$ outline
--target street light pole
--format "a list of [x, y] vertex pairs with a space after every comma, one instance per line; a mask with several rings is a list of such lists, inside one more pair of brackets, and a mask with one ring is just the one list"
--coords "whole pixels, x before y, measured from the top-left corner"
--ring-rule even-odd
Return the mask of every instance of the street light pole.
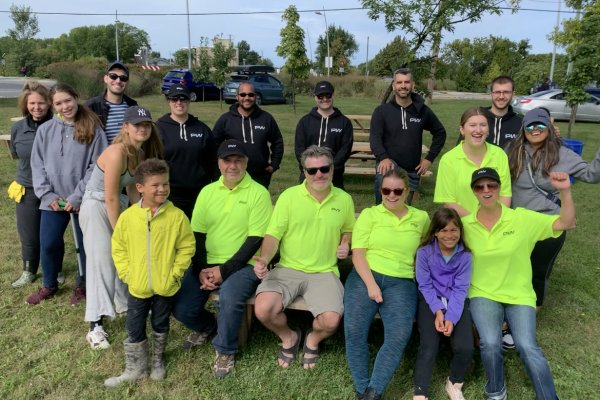
[[188, 48], [188, 69], [190, 69], [191, 71], [192, 65], [192, 61], [191, 40], [190, 26], [189, 7], [189, 2], [190, 1], [186, 0], [186, 10], [187, 18]]
[[119, 52], [118, 33], [118, 23], [119, 23], [117, 11], [116, 9], [115, 14], [115, 33], [116, 51], [116, 61], [120, 61]]
[[330, 74], [331, 61], [330, 52], [330, 48], [328, 30], [328, 25], [326, 17], [326, 15], [324, 7], [322, 12], [318, 11], [315, 12], [315, 14], [322, 15], [324, 18], [326, 30], [327, 53], [327, 57], [325, 63], [327, 70], [327, 75], [329, 78]]

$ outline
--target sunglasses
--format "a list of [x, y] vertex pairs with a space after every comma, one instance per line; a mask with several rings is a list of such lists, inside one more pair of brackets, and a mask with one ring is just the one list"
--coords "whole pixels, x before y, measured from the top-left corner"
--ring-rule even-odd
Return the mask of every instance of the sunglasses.
[[392, 192], [397, 196], [402, 196], [403, 193], [405, 189], [403, 188], [397, 188], [393, 189], [387, 188], [381, 188], [381, 193], [386, 196], [390, 195]]
[[169, 98], [168, 100], [173, 103], [182, 102], [180, 103], [185, 103], [189, 101], [189, 99], [182, 97], [178, 97], [174, 98]]
[[524, 128], [524, 131], [528, 133], [530, 133], [537, 129], [537, 130], [542, 131], [546, 129], [548, 127], [544, 124], [540, 124], [542, 123], [538, 124], [532, 124]]
[[489, 191], [494, 191], [498, 190], [499, 186], [499, 183], [495, 182], [490, 182], [488, 183], [477, 183], [473, 186], [473, 190], [477, 193], [479, 193], [483, 192], [486, 187]]
[[243, 98], [247, 97], [252, 98], [256, 97], [255, 96], [255, 93], [249, 92], [251, 93], [246, 93], [242, 92], [244, 93], [238, 93], [238, 97], [239, 96]]
[[332, 98], [332, 94], [326, 93], [325, 94], [321, 94], [316, 96], [319, 100], [327, 99], [331, 99]]
[[315, 175], [319, 170], [322, 174], [326, 174], [329, 173], [331, 169], [331, 165], [325, 165], [325, 166], [310, 168], [305, 168], [305, 171], [310, 175]]
[[121, 82], [127, 82], [129, 79], [130, 78], [126, 75], [119, 75], [115, 73], [107, 73], [108, 77], [112, 80], [115, 80], [120, 79]]

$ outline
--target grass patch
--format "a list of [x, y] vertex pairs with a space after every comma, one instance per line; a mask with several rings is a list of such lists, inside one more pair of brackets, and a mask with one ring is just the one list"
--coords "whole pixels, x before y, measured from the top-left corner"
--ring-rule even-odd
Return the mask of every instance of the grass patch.
[[[209, 370], [215, 355], [210, 345], [189, 352], [183, 351], [180, 346], [188, 332], [174, 319], [167, 349], [167, 378], [162, 383], [149, 380], [111, 390], [102, 387], [103, 379], [121, 373], [124, 363], [121, 341], [125, 339], [124, 318], [106, 324], [113, 347], [100, 353], [90, 350], [85, 340], [87, 326], [83, 319], [83, 307], [69, 307], [68, 298], [73, 289], [76, 264], [70, 230], [67, 230], [67, 252], [64, 259], [67, 281], [55, 299], [33, 307], [23, 301], [39, 284], [16, 290], [9, 287], [20, 271], [20, 249], [16, 232], [14, 204], [5, 196], [0, 196], [0, 257], [3, 261], [0, 275], [0, 399], [181, 399], [354, 399], [353, 385], [345, 359], [343, 336], [340, 331], [324, 344], [321, 361], [314, 371], [303, 371], [298, 363], [287, 370], [277, 368], [274, 355], [278, 345], [276, 337], [255, 321], [247, 345], [239, 355], [234, 375], [223, 380], [215, 380]], [[555, 266], [546, 304], [538, 316], [538, 340], [550, 363], [560, 397], [566, 399], [593, 399], [600, 390], [600, 384], [595, 376], [600, 368], [600, 333], [598, 291], [600, 268], [600, 247], [598, 243], [598, 204], [599, 186], [576, 182], [573, 190], [577, 208], [578, 229], [568, 233], [568, 238]], [[271, 188], [274, 201], [281, 191], [297, 182], [298, 168], [293, 153], [293, 137], [297, 120], [315, 104], [311, 97], [299, 96], [296, 116], [289, 105], [274, 105], [263, 107], [274, 115], [283, 133], [286, 148], [281, 170], [276, 173]], [[414, 334], [405, 356], [386, 393], [385, 399], [406, 399], [412, 397], [412, 377], [418, 341]], [[478, 101], [460, 101], [436, 101], [432, 107], [446, 127], [448, 134], [446, 150], [450, 149], [457, 139], [460, 114]], [[505, 356], [508, 390], [512, 399], [527, 399], [535, 397], [524, 369], [515, 352]], [[373, 204], [372, 178], [362, 176], [348, 176], [345, 183], [359, 210]], [[590, 161], [600, 145], [599, 124], [577, 123], [574, 137], [585, 142], [583, 158]], [[432, 386], [432, 398], [447, 398], [443, 387], [449, 368], [449, 346], [444, 344], [439, 355]], [[373, 98], [363, 97], [341, 98], [335, 103], [345, 114], [370, 114], [378, 102]], [[482, 398], [485, 375], [477, 354], [473, 368], [466, 380], [464, 392], [466, 398]], [[191, 104], [191, 112], [210, 126], [230, 106], [213, 102]], [[11, 117], [18, 115], [15, 99], [0, 99], [0, 133], [9, 133]], [[14, 176], [15, 164], [3, 148], [0, 153], [0, 187], [6, 188]], [[136, 99], [150, 109], [155, 119], [167, 112], [168, 107], [163, 97], [156, 95]], [[435, 179], [424, 179], [421, 199], [416, 206], [430, 212], [436, 208], [432, 202]], [[374, 322], [370, 337], [371, 351], [375, 352], [384, 336], [381, 322]], [[311, 319], [307, 314], [290, 312], [291, 323], [306, 329]], [[566, 124], [560, 123], [561, 131], [566, 132]], [[430, 137], [426, 132], [425, 143], [430, 144]]]

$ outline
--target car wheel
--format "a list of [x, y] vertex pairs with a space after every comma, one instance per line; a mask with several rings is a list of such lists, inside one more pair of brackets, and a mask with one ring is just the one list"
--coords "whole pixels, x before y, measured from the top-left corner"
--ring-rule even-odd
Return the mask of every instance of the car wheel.
[[190, 94], [190, 101], [192, 102], [196, 102], [197, 100], [197, 93], [195, 91], [191, 91]]
[[262, 103], [262, 98], [261, 94], [257, 93], [256, 96], [255, 104], [260, 106]]

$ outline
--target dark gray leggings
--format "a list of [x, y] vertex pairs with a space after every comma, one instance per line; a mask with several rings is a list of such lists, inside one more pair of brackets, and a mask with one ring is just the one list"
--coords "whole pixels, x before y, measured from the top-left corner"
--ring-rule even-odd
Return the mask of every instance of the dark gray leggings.
[[20, 203], [16, 203], [16, 211], [17, 229], [21, 244], [21, 248], [23, 263], [23, 267], [30, 272], [37, 273], [40, 261], [40, 219], [41, 213], [39, 209], [40, 203], [39, 199], [35, 195], [34, 190], [30, 187], [25, 187], [25, 194], [22, 198]]

